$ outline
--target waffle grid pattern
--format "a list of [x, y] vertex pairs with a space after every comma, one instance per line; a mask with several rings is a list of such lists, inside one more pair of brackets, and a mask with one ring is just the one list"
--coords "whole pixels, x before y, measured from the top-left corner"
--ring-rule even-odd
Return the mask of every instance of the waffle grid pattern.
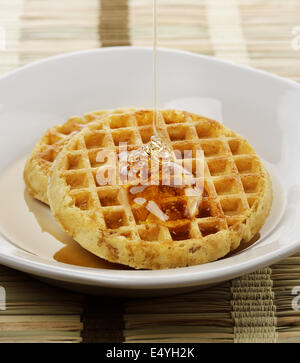
[[62, 125], [55, 126], [47, 131], [41, 142], [40, 147], [41, 151], [35, 157], [39, 159], [46, 165], [48, 169], [52, 166], [58, 154], [62, 149], [65, 144], [70, 140], [70, 138], [80, 131], [88, 124], [93, 121], [97, 118], [100, 119], [106, 115], [110, 111], [100, 111], [88, 114], [83, 118], [77, 117], [72, 117], [66, 122]]
[[[130, 204], [126, 188], [118, 185], [114, 186], [98, 186], [96, 180], [97, 168], [103, 164], [96, 162], [96, 155], [103, 150], [110, 150], [118, 155], [120, 142], [127, 142], [129, 150], [136, 149], [148, 142], [154, 133], [153, 126], [153, 111], [138, 111], [105, 117], [86, 132], [79, 134], [75, 141], [69, 145], [68, 150], [65, 156], [62, 174], [70, 190], [75, 206], [89, 213], [109, 233], [124, 236], [127, 240], [164, 241], [197, 239], [229, 228], [237, 223], [242, 223], [259, 194], [259, 181], [260, 165], [254, 152], [246, 141], [231, 134], [225, 135], [223, 128], [216, 127], [216, 123], [201, 117], [187, 113], [172, 111], [162, 111], [158, 120], [159, 132], [164, 138], [174, 151], [193, 150], [192, 158], [184, 161], [195, 165], [195, 150], [203, 150], [205, 157], [205, 188], [202, 202], [196, 217], [181, 229], [145, 222], [139, 205]], [[118, 167], [112, 166], [116, 170], [118, 179]], [[176, 151], [177, 158], [181, 157]]]
[[57, 125], [49, 129], [42, 137], [35, 147], [26, 163], [24, 171], [24, 178], [28, 191], [37, 199], [49, 205], [47, 194], [48, 180], [55, 160], [65, 145], [69, 142], [72, 137], [92, 122], [100, 119], [109, 114], [118, 113], [122, 113], [129, 110], [127, 109], [117, 109], [115, 110], [103, 110], [86, 114], [83, 118], [77, 117], [73, 117], [68, 120], [62, 125]]

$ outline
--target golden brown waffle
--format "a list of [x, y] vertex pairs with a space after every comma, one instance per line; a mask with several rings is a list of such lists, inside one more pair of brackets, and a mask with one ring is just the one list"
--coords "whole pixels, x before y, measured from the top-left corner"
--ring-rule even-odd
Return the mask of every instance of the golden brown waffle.
[[25, 166], [24, 173], [24, 179], [28, 190], [32, 196], [48, 205], [47, 190], [49, 173], [54, 162], [58, 154], [66, 143], [70, 140], [70, 138], [91, 122], [101, 118], [110, 113], [117, 112], [123, 113], [126, 109], [120, 109], [118, 110], [106, 110], [94, 112], [85, 115], [84, 118], [76, 117], [72, 117], [62, 125], [58, 125], [53, 127], [46, 132], [34, 148]]
[[48, 196], [53, 213], [63, 229], [85, 248], [96, 255], [113, 262], [124, 264], [135, 268], [154, 269], [181, 267], [209, 262], [222, 257], [239, 246], [242, 241], [248, 242], [260, 229], [268, 216], [272, 202], [272, 189], [270, 179], [259, 158], [246, 140], [217, 122], [191, 113], [179, 111], [160, 111], [157, 126], [160, 137], [174, 150], [192, 150], [191, 166], [195, 163], [195, 152], [199, 149], [204, 151], [205, 159], [205, 173], [203, 199], [194, 218], [188, 219], [180, 212], [185, 202], [180, 194], [161, 186], [154, 189], [152, 195], [160, 204], [166, 214], [170, 217], [168, 223], [162, 223], [142, 206], [134, 202], [125, 185], [99, 186], [96, 178], [98, 167], [103, 164], [96, 162], [96, 155], [101, 150], [111, 150], [118, 156], [120, 142], [129, 142], [129, 149], [137, 149], [149, 141], [154, 132], [152, 124], [153, 111], [141, 110], [117, 115], [111, 115], [89, 125], [71, 139], [58, 156], [49, 184]]

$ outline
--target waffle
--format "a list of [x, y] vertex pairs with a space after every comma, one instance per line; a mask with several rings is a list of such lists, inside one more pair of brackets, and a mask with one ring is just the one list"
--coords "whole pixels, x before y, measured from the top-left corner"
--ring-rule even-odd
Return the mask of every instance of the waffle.
[[[249, 242], [260, 229], [268, 216], [272, 202], [272, 188], [270, 178], [256, 153], [245, 139], [217, 122], [188, 112], [169, 110], [160, 111], [157, 118], [157, 129], [160, 136], [179, 159], [185, 150], [193, 150], [189, 161], [194, 174], [196, 150], [204, 150], [204, 187], [201, 201], [193, 218], [186, 218], [182, 211], [185, 202], [179, 188], [160, 186], [148, 191], [169, 217], [167, 223], [163, 223], [151, 213], [147, 213], [144, 206], [134, 202], [129, 193], [130, 185], [98, 185], [97, 169], [104, 166], [95, 158], [99, 151], [108, 150], [118, 156], [120, 155], [119, 142], [127, 142], [129, 150], [138, 150], [144, 144], [149, 143], [154, 132], [152, 122], [154, 113], [150, 110], [139, 110], [117, 115], [110, 115], [89, 125], [71, 139], [58, 156], [49, 182], [48, 195], [52, 212], [63, 229], [83, 247], [98, 256], [111, 262], [120, 263], [138, 269], [152, 269], [175, 268], [205, 263], [221, 258], [244, 242]], [[116, 170], [119, 178], [118, 166], [110, 165]]]
[[71, 137], [91, 122], [101, 118], [110, 113], [115, 112], [124, 112], [124, 108], [117, 110], [109, 110], [99, 111], [87, 114], [84, 118], [76, 117], [72, 117], [62, 125], [58, 125], [53, 127], [47, 131], [36, 145], [26, 163], [24, 171], [24, 177], [25, 183], [30, 194], [37, 199], [47, 204], [48, 204], [47, 191], [48, 181], [48, 177], [53, 164], [58, 154], [66, 143], [70, 140]]

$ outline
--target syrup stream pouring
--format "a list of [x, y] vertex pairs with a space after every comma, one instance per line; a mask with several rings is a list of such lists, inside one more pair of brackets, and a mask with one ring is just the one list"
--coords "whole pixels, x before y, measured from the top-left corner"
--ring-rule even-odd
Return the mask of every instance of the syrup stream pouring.
[[[137, 189], [131, 187], [134, 185], [157, 185], [157, 193], [160, 193], [160, 186], [167, 185], [176, 188], [183, 188], [187, 200], [185, 212], [185, 217], [189, 219], [194, 218], [201, 202], [204, 188], [204, 173], [203, 154], [196, 162], [203, 166], [199, 174], [197, 168], [197, 183], [195, 180], [193, 173], [182, 164], [182, 160], [177, 159], [173, 150], [161, 137], [158, 131], [159, 119], [161, 116], [158, 110], [158, 97], [157, 93], [158, 83], [157, 50], [158, 31], [157, 12], [157, 0], [153, 0], [153, 129], [154, 133], [149, 142], [137, 150], [126, 153], [125, 159], [123, 158], [120, 175], [124, 179], [132, 186], [128, 188], [129, 193]], [[157, 203], [158, 199], [154, 191], [153, 200], [145, 199], [145, 192], [146, 187], [144, 187], [136, 198], [132, 199], [134, 203], [143, 204], [148, 211], [157, 217], [160, 221], [165, 222], [170, 218], [162, 211]], [[151, 177], [151, 181], [149, 184], [149, 170]], [[199, 175], [202, 179], [199, 185]], [[149, 168], [149, 160], [151, 165]]]

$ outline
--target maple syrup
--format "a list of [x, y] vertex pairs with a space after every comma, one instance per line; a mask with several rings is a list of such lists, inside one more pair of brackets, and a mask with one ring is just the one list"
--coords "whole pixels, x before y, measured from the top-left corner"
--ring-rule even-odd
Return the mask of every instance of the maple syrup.
[[157, 16], [157, 0], [153, 0], [153, 88], [154, 92], [153, 97], [154, 104], [153, 123], [153, 127], [156, 137], [157, 135], [157, 131], [156, 126], [158, 110], [158, 98], [157, 94], [158, 82], [157, 61], [157, 35], [158, 31]]
[[171, 228], [169, 229], [171, 236], [174, 242], [175, 241], [186, 240], [190, 238], [189, 222], [180, 226], [173, 228]]
[[202, 201], [199, 207], [198, 213], [197, 213], [196, 217], [199, 218], [208, 218], [212, 216], [212, 212], [209, 203], [206, 201]]
[[253, 245], [260, 240], [261, 236], [260, 233], [258, 233], [254, 235], [254, 236], [250, 241], [246, 243], [242, 241], [239, 246], [238, 248], [233, 251], [230, 252], [222, 258], [226, 258], [231, 257], [247, 249]]
[[126, 270], [131, 268], [127, 266], [109, 262], [93, 254], [81, 247], [78, 243], [74, 241], [70, 241], [53, 256], [54, 260], [58, 262], [84, 267], [106, 269]]
[[181, 166], [164, 143], [156, 138], [129, 154], [128, 163], [125, 163], [125, 168], [121, 168], [125, 177], [129, 176], [126, 184], [129, 202], [132, 207], [133, 213], [137, 223], [148, 222], [159, 223], [170, 227], [171, 222], [186, 220], [194, 218], [197, 212], [199, 204], [202, 201], [203, 185], [199, 187], [192, 173]]
[[207, 226], [204, 228], [200, 226], [199, 227], [200, 231], [203, 237], [205, 237], [209, 235], [217, 233], [219, 230], [218, 226], [213, 226], [207, 227]]
[[[25, 188], [24, 195], [24, 200], [29, 210], [34, 216], [40, 227], [43, 234], [46, 233], [51, 244], [51, 237], [65, 245], [53, 254], [53, 259], [59, 262], [84, 267], [107, 269], [129, 269], [129, 267], [109, 262], [91, 253], [83, 248], [76, 242], [61, 230], [57, 223], [51, 217], [50, 209], [42, 203], [36, 200], [30, 195]], [[44, 210], [48, 210], [43, 213], [41, 212]], [[36, 238], [36, 236], [32, 236], [32, 238]]]
[[186, 196], [183, 188], [172, 187], [161, 185], [152, 185], [141, 188], [137, 193], [136, 190], [139, 187], [128, 187], [128, 198], [134, 212], [137, 223], [148, 221], [149, 222], [157, 222], [165, 225], [169, 225], [171, 221], [183, 220], [188, 218], [186, 214], [187, 200], [187, 196]]

